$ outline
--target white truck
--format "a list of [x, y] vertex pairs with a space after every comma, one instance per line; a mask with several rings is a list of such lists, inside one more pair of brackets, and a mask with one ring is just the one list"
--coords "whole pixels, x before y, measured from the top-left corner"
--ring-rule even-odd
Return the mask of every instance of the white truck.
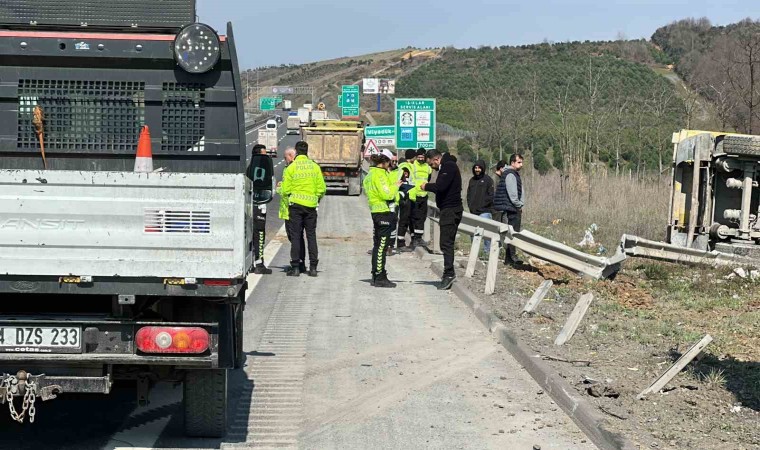
[[328, 117], [328, 112], [324, 110], [317, 110], [311, 112], [310, 123], [314, 121], [321, 120], [326, 120], [330, 117]]
[[298, 111], [298, 117], [300, 120], [300, 125], [302, 126], [306, 126], [309, 124], [311, 111], [307, 108], [299, 108]]
[[288, 116], [286, 124], [287, 130], [287, 135], [298, 135], [300, 132], [300, 128], [301, 124], [299, 116]]
[[278, 139], [278, 125], [276, 121], [270, 118], [261, 129], [259, 129], [257, 142], [260, 144], [265, 145], [268, 155], [275, 157], [277, 156]]
[[282, 109], [285, 111], [290, 111], [292, 108], [292, 101], [290, 100], [283, 100], [282, 105]]
[[[227, 432], [228, 371], [242, 369], [246, 356], [242, 348], [247, 277], [253, 262], [251, 205], [257, 193], [272, 189], [251, 187], [270, 177], [251, 179], [247, 174], [263, 172], [257, 164], [247, 170], [242, 88], [231, 24], [221, 40], [209, 26], [194, 22], [194, 1], [163, 2], [161, 7], [180, 9], [163, 17], [143, 17], [143, 2], [122, 2], [124, 17], [105, 17], [97, 30], [110, 51], [90, 53], [87, 58], [70, 58], [65, 64], [49, 50], [73, 41], [71, 29], [92, 18], [86, 11], [104, 15], [100, 2], [90, 2], [79, 10], [57, 0], [18, 0], [14, 4], [47, 11], [38, 18], [44, 34], [0, 6], [0, 162], [0, 299], [0, 395], [8, 411], [8, 399], [31, 418], [45, 414], [44, 401], [71, 394], [109, 394], [115, 382], [130, 381], [136, 386], [138, 404], [146, 404], [151, 386], [161, 381], [183, 384], [182, 422], [187, 435], [220, 438]], [[205, 39], [220, 52], [213, 61], [196, 54], [177, 55], [167, 41], [176, 37], [177, 41]], [[142, 136], [152, 145], [152, 160], [164, 172], [134, 173], [136, 147], [145, 145]], [[139, 65], [158, 61], [151, 70], [138, 70]]]

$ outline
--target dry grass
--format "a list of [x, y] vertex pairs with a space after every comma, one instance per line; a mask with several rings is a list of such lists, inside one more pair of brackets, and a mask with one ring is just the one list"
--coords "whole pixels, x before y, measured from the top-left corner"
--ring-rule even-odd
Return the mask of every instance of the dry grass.
[[599, 227], [594, 238], [609, 250], [613, 250], [624, 233], [656, 240], [664, 240], [670, 190], [667, 177], [642, 181], [627, 177], [575, 174], [562, 179], [558, 173], [542, 176], [537, 174], [524, 176], [527, 204], [524, 212], [523, 227], [544, 236], [573, 246], [582, 240], [585, 231], [593, 222]]

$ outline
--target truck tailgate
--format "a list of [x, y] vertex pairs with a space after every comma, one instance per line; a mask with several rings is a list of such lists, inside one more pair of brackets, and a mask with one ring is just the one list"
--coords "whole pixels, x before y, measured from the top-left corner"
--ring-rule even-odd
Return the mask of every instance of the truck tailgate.
[[209, 174], [0, 170], [0, 271], [2, 275], [41, 276], [81, 275], [117, 277], [187, 277], [232, 279], [244, 276], [246, 269], [246, 212], [245, 177], [241, 174]]
[[361, 131], [345, 132], [326, 132], [320, 131], [308, 130], [304, 132], [304, 139], [309, 145], [309, 157], [320, 165], [339, 165], [351, 167], [358, 167], [361, 159]]

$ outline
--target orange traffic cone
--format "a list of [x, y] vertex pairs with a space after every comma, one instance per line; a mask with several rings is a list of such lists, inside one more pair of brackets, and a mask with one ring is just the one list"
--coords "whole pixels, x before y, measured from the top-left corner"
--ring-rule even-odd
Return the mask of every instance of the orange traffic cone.
[[151, 144], [149, 128], [146, 124], [142, 129], [139, 138], [134, 168], [134, 172], [153, 172], [153, 165]]

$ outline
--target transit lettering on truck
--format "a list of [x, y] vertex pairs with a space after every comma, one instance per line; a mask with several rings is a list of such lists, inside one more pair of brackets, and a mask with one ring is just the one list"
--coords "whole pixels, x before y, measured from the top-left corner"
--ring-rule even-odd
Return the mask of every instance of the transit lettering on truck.
[[23, 230], [65, 230], [76, 231], [80, 225], [84, 224], [85, 220], [59, 219], [35, 219], [35, 220], [16, 218], [11, 218], [0, 222], [0, 230], [8, 229]]

